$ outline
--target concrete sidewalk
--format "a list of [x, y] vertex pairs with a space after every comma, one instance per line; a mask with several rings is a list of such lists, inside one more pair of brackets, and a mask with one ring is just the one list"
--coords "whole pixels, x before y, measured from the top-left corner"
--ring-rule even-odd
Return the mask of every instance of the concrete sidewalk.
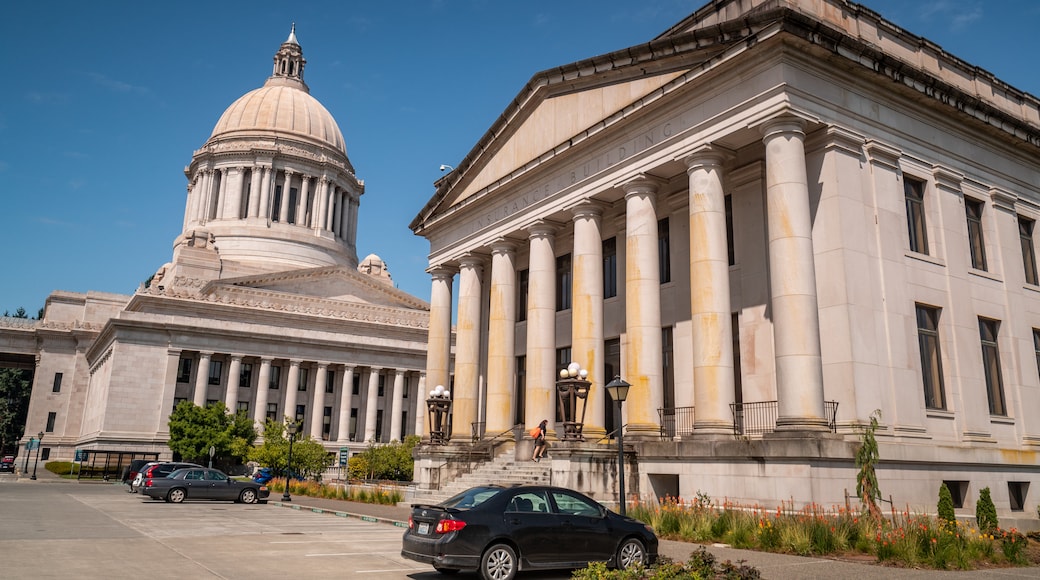
[[[709, 545], [705, 548], [717, 557], [719, 562], [730, 561], [736, 563], [742, 562], [759, 570], [765, 579], [786, 580], [858, 580], [878, 576], [894, 579], [938, 579], [953, 580], [1040, 578], [1040, 567], [1022, 568], [1003, 568], [968, 571], [941, 571], [900, 568], [869, 563], [857, 563], [824, 558], [804, 557], [730, 548], [722, 545]], [[281, 502], [281, 494], [273, 494], [269, 501], [269, 505], [357, 518], [384, 523], [406, 528], [410, 511], [408, 507], [391, 506], [297, 496], [289, 503]], [[676, 561], [685, 561], [700, 545], [661, 539], [659, 552]]]

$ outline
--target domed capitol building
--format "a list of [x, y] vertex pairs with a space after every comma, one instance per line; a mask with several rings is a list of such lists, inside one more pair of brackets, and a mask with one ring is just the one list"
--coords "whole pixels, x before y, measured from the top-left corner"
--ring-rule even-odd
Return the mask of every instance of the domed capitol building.
[[231, 409], [246, 411], [257, 423], [289, 416], [302, 422], [302, 433], [323, 442], [329, 450], [394, 440], [422, 430], [422, 396], [428, 314], [428, 303], [395, 288], [385, 262], [373, 254], [359, 262], [355, 249], [360, 201], [365, 189], [347, 155], [344, 138], [334, 118], [310, 93], [304, 80], [305, 60], [294, 30], [274, 55], [273, 72], [261, 88], [249, 92], [228, 107], [185, 171], [188, 185], [182, 233], [174, 240], [172, 260], [132, 295], [56, 292], [48, 297], [42, 320], [10, 323], [0, 330], [0, 347], [7, 362], [36, 369], [25, 438], [44, 431], [41, 459], [72, 460], [76, 449], [92, 452], [97, 462], [124, 463], [132, 456], [169, 457], [167, 420], [173, 408], [183, 400], [202, 406], [220, 401]]

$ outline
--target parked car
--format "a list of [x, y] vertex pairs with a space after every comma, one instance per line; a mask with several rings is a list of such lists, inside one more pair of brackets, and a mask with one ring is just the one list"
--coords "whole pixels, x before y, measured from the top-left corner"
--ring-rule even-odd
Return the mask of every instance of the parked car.
[[611, 567], [627, 568], [639, 562], [648, 566], [657, 560], [658, 539], [649, 525], [610, 511], [592, 499], [576, 491], [552, 486], [482, 486], [471, 488], [437, 505], [413, 504], [408, 529], [403, 536], [401, 556], [432, 565], [440, 573], [451, 574], [464, 570], [477, 570], [485, 580], [512, 580], [518, 571], [541, 569], [580, 568], [591, 562], [604, 561]]
[[153, 462], [147, 459], [136, 459], [131, 461], [130, 465], [127, 468], [122, 479], [122, 482], [131, 486], [130, 492], [134, 491], [132, 487], [134, 481], [141, 469], [143, 467], [147, 464]]
[[149, 462], [143, 466], [138, 474], [133, 481], [130, 487], [130, 492], [136, 492], [144, 486], [149, 479], [163, 478], [175, 471], [179, 469], [193, 467], [202, 467], [201, 465], [183, 462]]
[[270, 495], [267, 486], [251, 481], [239, 481], [231, 478], [220, 470], [201, 467], [191, 467], [177, 470], [162, 478], [150, 478], [145, 481], [140, 493], [154, 499], [162, 499], [171, 503], [180, 503], [186, 500], [221, 500], [245, 503], [256, 503], [265, 499]]
[[9, 455], [0, 458], [0, 472], [15, 472], [15, 457]]

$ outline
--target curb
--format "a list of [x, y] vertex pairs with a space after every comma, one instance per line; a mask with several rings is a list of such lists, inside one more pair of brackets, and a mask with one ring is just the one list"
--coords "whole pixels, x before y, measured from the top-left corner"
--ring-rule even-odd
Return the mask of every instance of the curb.
[[314, 513], [331, 515], [344, 518], [354, 518], [368, 522], [389, 524], [397, 527], [408, 528], [407, 522], [403, 522], [395, 519], [378, 517], [339, 510], [334, 510], [297, 504], [292, 504], [285, 502], [268, 500], [268, 505], [272, 505], [284, 508], [297, 510], [299, 511], [306, 510]]

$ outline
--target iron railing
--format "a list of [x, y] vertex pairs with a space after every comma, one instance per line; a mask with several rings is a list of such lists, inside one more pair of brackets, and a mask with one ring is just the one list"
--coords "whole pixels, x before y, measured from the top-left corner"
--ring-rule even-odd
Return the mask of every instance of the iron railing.
[[[775, 432], [778, 413], [778, 401], [762, 401], [747, 403], [734, 403], [730, 404], [733, 420], [734, 434], [738, 436], [755, 436]], [[838, 401], [825, 401], [825, 416], [831, 431], [836, 433], [836, 416], [838, 405]]]
[[693, 433], [694, 419], [694, 407], [690, 406], [688, 407], [662, 408], [658, 409], [661, 429], [661, 437], [668, 439], [678, 436], [689, 435]]

